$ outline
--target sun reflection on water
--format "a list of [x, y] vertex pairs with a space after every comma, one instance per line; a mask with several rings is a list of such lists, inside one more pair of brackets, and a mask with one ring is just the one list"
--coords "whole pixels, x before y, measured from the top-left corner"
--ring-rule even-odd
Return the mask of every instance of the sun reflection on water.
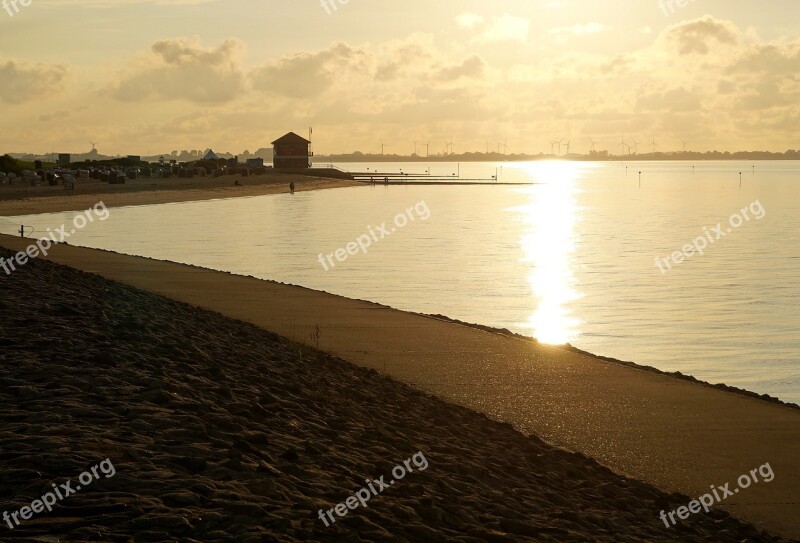
[[567, 162], [542, 162], [523, 166], [530, 178], [541, 184], [522, 191], [528, 199], [528, 203], [517, 209], [524, 224], [526, 233], [520, 241], [524, 254], [523, 262], [530, 268], [528, 279], [531, 287], [535, 309], [527, 322], [522, 325], [532, 330], [534, 336], [541, 342], [551, 344], [562, 344], [573, 341], [579, 333], [580, 321], [572, 316], [569, 306], [570, 302], [582, 296], [576, 289], [576, 282], [572, 269], [572, 256], [575, 250], [575, 227], [578, 211], [576, 203], [577, 182], [589, 166]]

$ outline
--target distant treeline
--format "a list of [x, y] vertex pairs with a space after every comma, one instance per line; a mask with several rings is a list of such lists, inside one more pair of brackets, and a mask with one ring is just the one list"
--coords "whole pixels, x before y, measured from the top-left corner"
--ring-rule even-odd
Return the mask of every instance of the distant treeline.
[[[44, 169], [49, 169], [61, 167], [65, 169], [84, 169], [104, 167], [122, 168], [147, 166], [147, 162], [126, 158], [117, 158], [119, 159], [99, 160], [93, 160], [71, 163], [67, 165], [62, 165], [52, 162], [42, 162], [41, 167]], [[28, 161], [14, 158], [7, 154], [0, 157], [0, 172], [13, 173], [21, 175], [23, 170], [36, 171], [36, 161]]]
[[[116, 169], [158, 167], [159, 163], [129, 158], [116, 158], [112, 159], [76, 161], [66, 165], [62, 165], [51, 162], [43, 162], [41, 166], [45, 169], [57, 168], [72, 169], [90, 169], [107, 168]], [[0, 157], [0, 172], [13, 173], [21, 175], [23, 170], [37, 170], [35, 161], [26, 161], [14, 158], [7, 154]], [[228, 160], [221, 159], [217, 160], [197, 160], [193, 162], [194, 166], [203, 167], [211, 171], [226, 165]], [[164, 166], [169, 167], [168, 161]]]
[[[35, 170], [35, 163], [16, 159], [7, 154], [0, 157], [0, 172], [17, 174], [17, 176], [21, 176], [23, 170]], [[48, 167], [52, 166], [52, 163], [48, 163]]]
[[[116, 159], [98, 160], [91, 160], [78, 162], [74, 162], [66, 166], [71, 169], [83, 169], [107, 167], [116, 168], [134, 168], [153, 167], [157, 168], [162, 165], [157, 161], [138, 160], [130, 158], [114, 158]], [[204, 167], [209, 170], [213, 170], [219, 167], [227, 165], [227, 160], [223, 159], [217, 160], [198, 160], [192, 161], [193, 166]], [[170, 162], [166, 161], [163, 165], [164, 168], [170, 168]], [[184, 164], [179, 162], [179, 166]]]
[[106, 167], [118, 168], [141, 167], [145, 167], [149, 165], [148, 162], [131, 158], [113, 158], [115, 159], [91, 160], [73, 162], [62, 167], [73, 169], [84, 169]]
[[648, 153], [625, 155], [607, 155], [598, 153], [589, 155], [572, 153], [567, 156], [558, 156], [540, 153], [535, 155], [523, 154], [479, 153], [469, 153], [446, 155], [433, 155], [429, 156], [386, 154], [368, 154], [357, 152], [349, 154], [319, 155], [315, 156], [314, 163], [327, 162], [474, 162], [527, 161], [561, 159], [593, 161], [625, 161], [636, 160], [640, 161], [735, 160], [800, 160], [800, 150], [789, 150], [783, 153], [756, 151], [725, 152], [711, 151], [703, 153], [699, 152], [692, 152]]
[[[175, 151], [161, 155], [140, 156], [139, 158], [151, 164], [159, 161], [162, 156], [167, 163], [171, 160], [175, 160], [179, 163], [186, 162], [195, 162], [203, 159], [208, 151], [197, 150], [191, 151], [184, 150], [180, 152]], [[247, 150], [237, 155], [227, 152], [223, 153], [219, 152], [215, 153], [218, 158], [223, 159], [237, 158], [242, 162], [252, 158], [262, 158], [268, 163], [273, 160], [272, 149], [260, 148], [255, 153], [251, 153]], [[119, 156], [104, 155], [95, 152], [89, 153], [71, 154], [74, 163], [83, 163], [93, 161], [104, 162], [124, 158]], [[25, 161], [43, 160], [49, 162], [56, 162], [58, 154], [51, 153], [44, 155], [38, 155], [27, 153], [9, 153], [16, 158]]]

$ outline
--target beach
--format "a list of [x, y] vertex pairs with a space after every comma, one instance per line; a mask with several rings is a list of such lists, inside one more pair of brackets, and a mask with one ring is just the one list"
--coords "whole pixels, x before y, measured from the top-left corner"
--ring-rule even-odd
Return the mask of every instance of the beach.
[[[124, 534], [144, 533], [143, 540], [327, 541], [363, 537], [370, 541], [776, 541], [800, 536], [795, 514], [800, 484], [800, 409], [741, 391], [718, 387], [569, 349], [548, 346], [504, 331], [458, 322], [441, 315], [421, 315], [299, 287], [184, 265], [61, 244], [10, 274], [0, 273], [4, 396], [5, 442], [17, 444], [5, 458], [3, 492], [8, 511], [30, 502], [44, 486], [109, 457], [119, 474], [73, 497], [49, 515], [14, 528], [14, 534], [35, 537], [53, 529], [77, 537], [124, 541]], [[359, 481], [378, 477], [419, 451], [431, 466], [409, 476], [409, 490], [373, 497], [384, 506], [363, 507], [328, 527], [318, 517], [358, 490]], [[704, 513], [670, 526], [658, 516], [768, 462], [775, 479], [752, 487]], [[88, 202], [99, 196], [121, 206], [150, 199], [236, 197], [228, 188], [162, 190], [128, 194], [80, 195]], [[0, 203], [38, 212], [80, 208], [75, 199], [38, 197]], [[21, 252], [32, 241], [0, 234], [0, 247]], [[336, 187], [339, 181], [307, 180], [298, 191]], [[266, 183], [251, 190], [285, 191], [288, 187]]]
[[[102, 478], [58, 502], [52, 512], [39, 514], [2, 535], [3, 540], [36, 541], [55, 536], [67, 541], [492, 541], [649, 541], [781, 541], [714, 509], [666, 529], [658, 513], [690, 500], [616, 474], [585, 456], [555, 447], [477, 412], [448, 403], [389, 378], [248, 324], [38, 258], [0, 281], [1, 430], [0, 489], [4, 509], [10, 513], [105, 458], [114, 463], [115, 476]], [[417, 467], [366, 503], [326, 526], [318, 514], [339, 505], [371, 479], [390, 478], [396, 465], [420, 451], [429, 465]]]
[[661, 0], [620, 10], [619, 2], [349, 2], [222, 2], [203, 0], [72, 2], [1, 0], [0, 157], [0, 542], [374, 543], [800, 543], [800, 151], [797, 147], [798, 38], [782, 4]]
[[66, 191], [63, 186], [48, 187], [0, 186], [0, 217], [24, 215], [86, 209], [101, 200], [109, 207], [164, 204], [169, 203], [258, 196], [290, 192], [289, 184], [294, 181], [297, 191], [314, 190], [352, 186], [364, 186], [360, 183], [346, 180], [276, 173], [245, 177], [237, 175], [227, 175], [215, 178], [210, 177], [184, 178], [142, 178], [128, 181], [123, 185], [113, 185], [95, 180], [78, 180], [74, 191]]

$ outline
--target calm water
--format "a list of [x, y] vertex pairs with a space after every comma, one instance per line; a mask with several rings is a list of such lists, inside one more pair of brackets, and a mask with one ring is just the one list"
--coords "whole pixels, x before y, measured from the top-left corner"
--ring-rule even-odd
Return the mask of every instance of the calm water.
[[[800, 162], [735, 163], [731, 162], [697, 163], [694, 174], [690, 163], [627, 163], [596, 163], [541, 162], [517, 164], [460, 165], [462, 177], [488, 177], [499, 171], [500, 181], [536, 181], [537, 185], [521, 187], [376, 186], [230, 200], [113, 209], [108, 220], [88, 226], [70, 239], [70, 243], [192, 264], [291, 283], [418, 312], [444, 314], [457, 319], [506, 328], [553, 343], [569, 343], [589, 351], [775, 395], [787, 401], [800, 402], [800, 280]], [[369, 248], [369, 253], [353, 255], [326, 272], [317, 255], [332, 253], [384, 222], [395, 231]], [[714, 228], [720, 222], [725, 237], [708, 245], [702, 256], [696, 254], [661, 274], [655, 257], [666, 257]], [[73, 220], [71, 213], [15, 219], [43, 230]], [[360, 165], [351, 169], [375, 167], [385, 171], [425, 172], [427, 165], [406, 164]], [[392, 218], [422, 201], [409, 224], [398, 229]], [[728, 217], [748, 206], [748, 217], [737, 229], [730, 226]], [[433, 164], [431, 173], [447, 175], [458, 170], [455, 164]], [[14, 225], [0, 222], [0, 231], [13, 234]]]

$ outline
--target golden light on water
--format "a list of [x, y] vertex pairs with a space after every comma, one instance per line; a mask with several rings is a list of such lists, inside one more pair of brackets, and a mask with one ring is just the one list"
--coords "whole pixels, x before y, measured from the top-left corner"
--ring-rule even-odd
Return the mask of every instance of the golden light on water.
[[520, 241], [525, 256], [523, 262], [530, 267], [529, 278], [535, 310], [524, 326], [529, 327], [540, 342], [551, 344], [563, 344], [571, 341], [579, 332], [580, 321], [571, 316], [569, 302], [581, 297], [575, 288], [575, 280], [572, 269], [572, 256], [575, 250], [575, 225], [578, 213], [575, 199], [576, 183], [586, 166], [568, 162], [543, 162], [524, 166], [529, 176], [541, 184], [524, 191], [530, 203], [520, 208], [526, 233]]

